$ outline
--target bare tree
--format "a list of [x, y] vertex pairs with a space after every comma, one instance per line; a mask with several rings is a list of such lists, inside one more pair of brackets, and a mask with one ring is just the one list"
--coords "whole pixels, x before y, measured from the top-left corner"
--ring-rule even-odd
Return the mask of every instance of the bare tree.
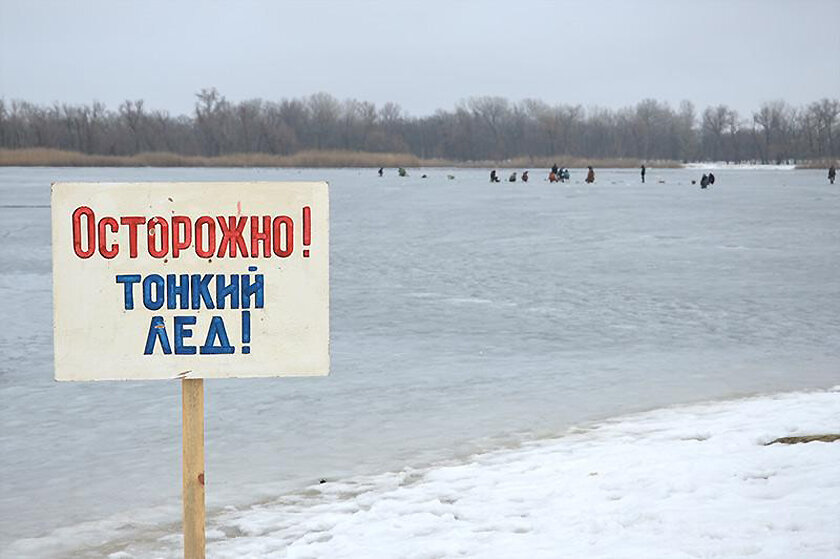
[[825, 98], [810, 105], [808, 110], [814, 117], [818, 132], [820, 138], [825, 138], [825, 153], [830, 156], [835, 156], [839, 153], [834, 140], [834, 129], [837, 125], [838, 119], [840, 115], [840, 102], [836, 99], [829, 99]]
[[772, 156], [779, 162], [783, 157], [781, 146], [784, 140], [783, 135], [786, 124], [787, 110], [786, 104], [782, 101], [765, 102], [759, 110], [753, 114], [753, 120], [758, 129], [756, 136], [762, 161], [767, 164]]
[[727, 139], [731, 139], [732, 135], [732, 131], [738, 119], [737, 113], [725, 105], [719, 105], [715, 107], [709, 107], [703, 112], [702, 121], [702, 141], [705, 156], [714, 160], [728, 159], [729, 152], [727, 150]]
[[322, 149], [326, 147], [330, 147], [329, 142], [331, 133], [334, 129], [338, 120], [341, 108], [339, 102], [332, 96], [323, 92], [311, 95], [307, 100], [307, 106], [311, 115], [312, 123], [315, 134], [317, 149]]

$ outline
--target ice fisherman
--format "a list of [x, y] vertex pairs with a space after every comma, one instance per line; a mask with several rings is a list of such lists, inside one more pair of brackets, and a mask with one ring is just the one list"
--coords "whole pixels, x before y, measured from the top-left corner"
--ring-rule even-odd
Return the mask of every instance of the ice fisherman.
[[500, 182], [500, 178], [497, 175], [497, 173], [495, 169], [490, 172], [490, 182]]
[[380, 177], [382, 177], [384, 173], [384, 168], [380, 167], [378, 171], [379, 178]]
[[829, 167], [828, 174], [828, 178], [829, 182], [833, 185], [835, 181], [836, 175], [836, 170], [834, 164]]
[[558, 176], [558, 180], [562, 183], [570, 179], [569, 169], [565, 168], [560, 168]]
[[595, 174], [592, 166], [588, 166], [588, 172], [586, 177], [585, 182], [590, 184], [595, 182]]
[[398, 169], [398, 173], [400, 177], [405, 177], [407, 176], [407, 172], [405, 168], [401, 167]]
[[641, 165], [641, 181], [644, 185], [645, 181], [646, 169], [645, 165]]
[[517, 173], [515, 172], [513, 172], [510, 176], [508, 180], [510, 182], [516, 182], [517, 178]]
[[524, 171], [522, 174], [521, 178], [523, 182], [528, 182], [528, 171]]
[[701, 189], [706, 189], [709, 183], [709, 179], [707, 175], [703, 173], [700, 183]]
[[708, 184], [710, 185], [714, 185], [715, 181], [715, 177], [713, 173], [710, 172], [708, 178]]

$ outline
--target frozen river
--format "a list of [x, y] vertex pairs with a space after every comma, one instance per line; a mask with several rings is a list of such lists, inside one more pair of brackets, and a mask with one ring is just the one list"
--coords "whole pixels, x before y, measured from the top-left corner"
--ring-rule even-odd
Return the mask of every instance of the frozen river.
[[226, 506], [258, 502], [325, 478], [331, 480], [462, 458], [476, 451], [506, 447], [551, 435], [574, 423], [677, 403], [834, 385], [840, 379], [840, 187], [827, 185], [823, 171], [716, 170], [717, 183], [707, 191], [689, 184], [701, 170], [648, 170], [648, 184], [639, 184], [637, 170], [599, 170], [595, 186], [584, 185], [578, 169], [569, 185], [550, 185], [534, 170], [529, 184], [489, 184], [485, 170], [413, 170], [402, 180], [392, 170], [380, 179], [373, 170], [213, 169], [0, 169], [0, 372], [0, 550], [19, 538], [75, 538], [79, 546], [178, 524], [180, 516], [180, 387], [176, 381], [62, 384], [52, 382], [51, 285], [49, 187], [51, 181], [264, 180], [328, 180], [331, 185], [332, 375], [319, 379], [219, 380], [206, 382], [206, 464], [209, 514]]

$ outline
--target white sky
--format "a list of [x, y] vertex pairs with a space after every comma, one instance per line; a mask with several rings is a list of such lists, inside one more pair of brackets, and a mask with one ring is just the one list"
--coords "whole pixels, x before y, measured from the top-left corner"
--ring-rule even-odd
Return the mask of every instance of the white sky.
[[725, 102], [746, 116], [766, 100], [783, 99], [796, 105], [826, 97], [840, 97], [840, 0], [688, 1], [681, 0], [548, 2], [531, 0], [500, 1], [259, 1], [75, 1], [0, 0], [0, 97], [41, 103], [102, 101], [114, 109], [122, 100], [144, 98], [148, 107], [166, 109], [176, 114], [192, 112], [195, 92], [211, 85], [233, 101], [257, 97], [274, 100], [325, 91], [341, 99], [352, 97], [381, 104], [393, 100], [414, 115], [426, 115], [473, 95], [500, 95], [516, 101], [530, 96], [547, 102], [622, 107], [650, 97], [677, 105], [682, 98], [692, 100], [699, 108]]

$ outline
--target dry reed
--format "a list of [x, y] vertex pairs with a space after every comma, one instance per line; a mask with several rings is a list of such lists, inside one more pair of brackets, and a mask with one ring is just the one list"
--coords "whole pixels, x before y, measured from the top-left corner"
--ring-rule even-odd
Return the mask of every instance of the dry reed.
[[833, 165], [837, 167], [839, 163], [835, 160], [829, 159], [822, 159], [818, 160], [801, 161], [797, 163], [795, 169], [827, 169]]
[[[150, 152], [123, 156], [90, 154], [46, 148], [0, 149], [0, 166], [97, 167], [333, 167], [416, 167], [503, 168], [521, 169], [538, 168], [549, 168], [554, 164], [569, 168], [582, 168], [590, 165], [601, 168], [635, 168], [643, 162], [639, 159], [619, 158], [586, 158], [566, 156], [546, 157], [518, 157], [506, 160], [458, 161], [431, 158], [423, 159], [411, 154], [393, 153], [378, 153], [336, 150], [315, 150], [303, 151], [290, 155], [277, 155], [262, 153], [239, 153], [211, 157], [183, 155], [165, 152]], [[676, 168], [682, 166], [676, 161], [645, 161], [647, 166]]]

